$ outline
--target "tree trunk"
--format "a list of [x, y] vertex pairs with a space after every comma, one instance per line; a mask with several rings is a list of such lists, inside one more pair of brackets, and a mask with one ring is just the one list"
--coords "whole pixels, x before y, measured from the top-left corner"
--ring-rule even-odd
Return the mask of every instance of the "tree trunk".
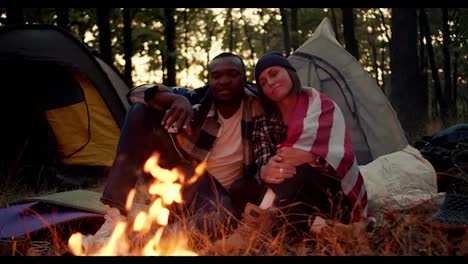
[[[207, 35], [206, 41], [207, 41], [205, 45], [206, 59], [206, 64], [205, 69], [207, 69], [211, 59], [209, 50], [210, 51], [212, 47], [212, 37], [214, 33], [215, 27], [212, 23], [213, 26], [212, 27], [208, 26], [206, 30], [207, 30], [206, 37]], [[203, 71], [203, 75], [206, 81], [208, 78], [208, 71], [204, 70], [206, 71]]]
[[[161, 68], [162, 72], [163, 76], [162, 77], [163, 79], [162, 83], [165, 84], [167, 83], [167, 78], [166, 67], [166, 63], [162, 63], [162, 70]], [[161, 54], [161, 61], [164, 62], [165, 62], [166, 58], [164, 54], [164, 52], [159, 53]]]
[[458, 84], [457, 86], [458, 75], [457, 70], [458, 72], [458, 67], [457, 63], [459, 55], [458, 51], [454, 53], [453, 68], [453, 79], [452, 77], [453, 83], [453, 99], [452, 99], [454, 103], [454, 113], [453, 113], [456, 118], [458, 110], [457, 107], [458, 95], [457, 90]]
[[343, 20], [343, 28], [344, 38], [346, 50], [348, 50], [352, 56], [353, 55], [359, 62], [359, 52], [358, 45], [357, 41], [355, 37], [354, 26], [354, 15], [353, 8], [341, 8], [342, 12]]
[[381, 55], [381, 64], [380, 62], [381, 76], [382, 83], [381, 85], [383, 93], [387, 95], [386, 92], [385, 86], [386, 82], [385, 78], [387, 78], [386, 75], [386, 70], [385, 63], [386, 57], [385, 48], [382, 48]]
[[132, 59], [133, 55], [132, 38], [132, 16], [130, 8], [123, 8], [123, 26], [124, 24], [123, 33], [123, 47], [125, 64], [124, 73], [125, 81], [129, 87], [133, 87], [132, 74]]
[[24, 17], [24, 13], [22, 8], [5, 8], [6, 10], [6, 22], [5, 20], [6, 25], [24, 24], [25, 20]]
[[42, 8], [32, 8], [29, 10], [32, 10], [32, 15], [29, 20], [28, 22], [33, 22], [41, 24], [44, 24], [44, 20], [42, 14]]
[[372, 39], [374, 37], [370, 35], [368, 35], [368, 42], [371, 49], [372, 64], [373, 66], [374, 77], [378, 84], [378, 71], [377, 58], [378, 56], [376, 47]]
[[393, 8], [391, 25], [392, 35], [392, 44], [390, 48], [390, 53], [391, 83], [392, 89], [390, 95], [391, 102], [398, 114], [399, 119], [404, 129], [407, 133], [410, 144], [425, 132], [425, 125], [427, 118], [427, 96], [422, 89], [421, 80], [418, 69], [417, 42], [417, 16], [415, 8]]
[[418, 24], [419, 28], [419, 70], [422, 80], [421, 84], [423, 87], [424, 91], [429, 91], [428, 86], [428, 74], [427, 59], [425, 53], [424, 37], [425, 33], [424, 31], [425, 29], [421, 14], [421, 9], [423, 8], [419, 8]]
[[331, 20], [333, 28], [335, 35], [336, 40], [341, 43], [338, 30], [338, 24], [335, 10], [334, 8], [330, 8], [331, 16]]
[[185, 8], [183, 14], [183, 21], [185, 30], [184, 31], [184, 42], [185, 56], [183, 56], [184, 60], [184, 66], [186, 70], [186, 74], [185, 77], [186, 81], [184, 82], [188, 83], [189, 79], [189, 63], [187, 53], [188, 55], [189, 37], [189, 21], [188, 17], [189, 9], [187, 8]]
[[450, 46], [450, 32], [448, 22], [448, 8], [442, 8], [442, 24], [443, 46], [444, 68], [444, 81], [445, 99], [447, 104], [449, 108], [449, 112], [448, 113], [449, 117], [453, 117], [455, 110], [456, 104], [453, 103], [452, 83], [451, 80], [451, 69], [450, 54], [449, 50]]
[[58, 26], [66, 30], [67, 31], [69, 31], [69, 15], [68, 8], [55, 8], [57, 17], [56, 21], [57, 25]]
[[228, 42], [229, 51], [232, 52], [233, 52], [234, 48], [234, 28], [232, 16], [232, 8], [228, 8], [226, 16], [225, 24], [225, 28], [227, 23], [228, 25], [229, 30], [228, 39], [229, 37]]
[[164, 29], [165, 34], [167, 49], [168, 55], [167, 53], [167, 58], [166, 62], [167, 66], [167, 85], [172, 86], [176, 86], [176, 68], [175, 70], [176, 62], [176, 46], [175, 42], [176, 34], [175, 13], [175, 8], [164, 8], [165, 26], [165, 31]]
[[381, 9], [379, 7], [378, 9], [380, 16], [381, 21], [380, 25], [384, 28], [382, 29], [379, 25], [379, 27], [385, 36], [386, 36], [387, 40], [391, 41], [391, 38], [388, 33], [389, 32], [386, 21], [385, 22], [385, 17]]
[[427, 59], [425, 55], [424, 40], [425, 33], [424, 30], [424, 25], [421, 13], [421, 9], [423, 8], [419, 8], [419, 14], [418, 18], [419, 18], [418, 22], [419, 28], [419, 66], [420, 70], [423, 74], [427, 74]]
[[[265, 33], [260, 35], [261, 39], [262, 47], [262, 54], [265, 54], [267, 51], [267, 34]], [[262, 21], [264, 19], [265, 13], [264, 9], [260, 9], [259, 14]], [[265, 32], [267, 32], [266, 24], [264, 24], [263, 23], [262, 28], [264, 31]]]
[[423, 29], [425, 36], [426, 46], [428, 53], [429, 62], [431, 69], [432, 76], [434, 83], [434, 99], [437, 103], [434, 107], [435, 117], [441, 116], [442, 120], [446, 120], [447, 106], [444, 98], [442, 94], [441, 86], [437, 68], [435, 61], [434, 53], [432, 43], [431, 31], [428, 23], [426, 14], [424, 8], [420, 8], [420, 13], [422, 20]]
[[110, 16], [111, 8], [97, 8], [97, 24], [99, 31], [99, 46], [101, 55], [104, 61], [110, 64], [113, 64], [112, 53], [111, 43], [110, 24]]
[[300, 46], [299, 41], [298, 22], [298, 18], [297, 14], [298, 12], [297, 8], [291, 8], [291, 35], [292, 33], [291, 40], [291, 45], [293, 50], [295, 51]]
[[[254, 59], [255, 49], [253, 43], [253, 38], [251, 33], [249, 30], [247, 21], [244, 21], [244, 25], [243, 27], [246, 38], [245, 40], [250, 50], [250, 61], [254, 63], [255, 65], [255, 57]], [[242, 17], [247, 17], [243, 14], [244, 12], [244, 8], [242, 11]], [[253, 68], [253, 65], [252, 66]]]
[[284, 9], [286, 8], [279, 8], [281, 17], [282, 24], [283, 40], [284, 51], [286, 56], [289, 56], [291, 51], [290, 38], [289, 27], [288, 22], [288, 18], [287, 11]]

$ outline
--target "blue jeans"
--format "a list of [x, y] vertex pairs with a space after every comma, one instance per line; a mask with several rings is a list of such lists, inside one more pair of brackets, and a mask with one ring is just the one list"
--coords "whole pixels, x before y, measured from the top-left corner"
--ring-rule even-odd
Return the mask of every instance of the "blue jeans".
[[[131, 106], [127, 114], [121, 133], [115, 159], [108, 173], [106, 183], [103, 194], [100, 200], [105, 204], [119, 209], [123, 215], [127, 214], [125, 207], [127, 196], [130, 190], [135, 187], [138, 177], [152, 177], [144, 173], [143, 166], [146, 161], [155, 151], [160, 153], [159, 166], [168, 169], [176, 167], [182, 170], [188, 179], [193, 175], [194, 169], [189, 155], [178, 148], [184, 157], [181, 157], [176, 150], [175, 141], [160, 123], [165, 113], [138, 103]], [[171, 208], [180, 212], [188, 212], [192, 215], [199, 216], [193, 219], [197, 227], [203, 228], [207, 219], [219, 222], [226, 221], [230, 216], [239, 217], [246, 203], [250, 198], [245, 192], [246, 185], [250, 186], [250, 193], [257, 196], [254, 181], [250, 181], [243, 178], [234, 183], [235, 189], [243, 189], [243, 193], [233, 192], [241, 197], [234, 197], [212, 176], [205, 172], [194, 184], [184, 187], [182, 191], [184, 206]], [[235, 200], [234, 205], [231, 200]]]

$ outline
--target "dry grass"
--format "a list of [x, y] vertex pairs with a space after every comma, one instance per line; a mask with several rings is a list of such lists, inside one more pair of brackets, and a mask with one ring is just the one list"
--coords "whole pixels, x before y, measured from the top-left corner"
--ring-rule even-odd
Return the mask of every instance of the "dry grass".
[[11, 203], [26, 197], [50, 194], [58, 192], [55, 188], [45, 190], [45, 189], [41, 190], [38, 192], [33, 188], [23, 186], [18, 184], [12, 183], [8, 184], [8, 187], [5, 183], [1, 183], [0, 186], [1, 191], [0, 194], [0, 208], [6, 207]]
[[[455, 230], [449, 231], [428, 225], [423, 221], [433, 213], [427, 208], [413, 208], [412, 210], [403, 212], [382, 212], [382, 218], [378, 220], [374, 229], [369, 232], [365, 223], [356, 223], [352, 225], [330, 227], [323, 230], [318, 235], [312, 234], [304, 236], [300, 241], [291, 242], [291, 238], [286, 237], [284, 232], [280, 232], [267, 242], [258, 242], [251, 244], [248, 250], [244, 252], [237, 252], [219, 251], [211, 252], [206, 250], [210, 245], [206, 242], [199, 253], [203, 254], [222, 255], [257, 255], [276, 256], [280, 255], [299, 256], [431, 256], [468, 255], [468, 233], [464, 230]], [[207, 239], [197, 239], [202, 242]]]
[[[378, 212], [377, 221], [373, 229], [369, 228], [365, 223], [356, 223], [352, 225], [338, 225], [325, 228], [320, 234], [311, 233], [301, 237], [300, 239], [286, 236], [287, 225], [280, 226], [273, 236], [267, 236], [253, 232], [253, 236], [249, 239], [245, 250], [234, 250], [227, 248], [214, 247], [212, 239], [205, 233], [198, 232], [193, 229], [184, 230], [183, 234], [190, 234], [190, 247], [200, 255], [213, 256], [232, 256], [236, 255], [255, 256], [454, 256], [468, 256], [468, 233], [464, 230], [449, 230], [430, 225], [426, 220], [436, 212], [438, 207], [433, 203], [425, 203], [411, 209], [397, 212], [388, 212], [384, 211]], [[224, 226], [217, 226], [216, 230], [221, 233], [221, 239], [225, 239], [234, 230], [230, 230]]]
[[[319, 234], [310, 233], [299, 238], [286, 235], [286, 225], [279, 227], [272, 237], [266, 237], [260, 234], [254, 235], [245, 251], [235, 251], [213, 247], [213, 239], [206, 233], [198, 232], [193, 229], [185, 230], [183, 234], [189, 234], [189, 246], [200, 255], [215, 256], [221, 255], [272, 256], [410, 256], [448, 256], [455, 255], [468, 256], [468, 233], [464, 230], [448, 230], [429, 225], [424, 221], [437, 211], [437, 206], [432, 203], [426, 203], [408, 210], [393, 212], [381, 211], [376, 213], [377, 221], [370, 231], [365, 224], [361, 223], [345, 226], [328, 227]], [[31, 246], [31, 241], [37, 241], [38, 236], [19, 239], [21, 241], [3, 241], [3, 248], [0, 255], [61, 255], [66, 253], [67, 249], [66, 241], [71, 233], [79, 227], [55, 226], [43, 231], [39, 238], [44, 243]], [[0, 194], [0, 204], [3, 208], [9, 203], [20, 198], [33, 195], [32, 191], [18, 186], [11, 186]], [[222, 238], [226, 238], [233, 230], [219, 224], [216, 228]], [[143, 203], [148, 197], [143, 193], [144, 187], [140, 186], [138, 199]], [[102, 192], [102, 185], [90, 189], [97, 192]], [[46, 194], [55, 192], [57, 190], [47, 190], [39, 194]]]

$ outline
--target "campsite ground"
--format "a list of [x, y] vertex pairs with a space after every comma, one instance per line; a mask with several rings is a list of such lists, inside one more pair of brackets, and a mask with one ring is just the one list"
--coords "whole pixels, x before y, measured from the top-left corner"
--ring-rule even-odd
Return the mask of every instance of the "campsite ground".
[[[204, 234], [198, 233], [191, 235], [190, 241], [195, 251], [201, 255], [250, 255], [275, 256], [279, 255], [302, 256], [321, 256], [325, 255], [332, 256], [368, 255], [381, 256], [404, 256], [413, 255], [420, 256], [459, 255], [468, 256], [468, 232], [464, 229], [449, 230], [426, 224], [425, 220], [436, 212], [438, 206], [432, 202], [427, 202], [409, 210], [388, 212], [383, 209], [376, 214], [377, 220], [375, 228], [369, 230], [363, 225], [357, 224], [341, 228], [331, 228], [326, 230], [319, 235], [302, 237], [301, 239], [292, 239], [284, 234], [285, 226], [280, 227], [274, 238], [253, 243], [247, 252], [229, 252], [218, 249], [212, 250], [208, 237]], [[24, 197], [41, 194], [53, 193], [57, 190], [44, 190], [34, 194], [29, 190], [16, 186], [13, 188], [9, 188], [0, 194], [0, 206], [4, 207], [8, 203]], [[102, 184], [87, 189], [101, 193], [103, 188]], [[144, 203], [144, 196], [139, 196], [140, 201]], [[56, 255], [64, 252], [55, 252]]]

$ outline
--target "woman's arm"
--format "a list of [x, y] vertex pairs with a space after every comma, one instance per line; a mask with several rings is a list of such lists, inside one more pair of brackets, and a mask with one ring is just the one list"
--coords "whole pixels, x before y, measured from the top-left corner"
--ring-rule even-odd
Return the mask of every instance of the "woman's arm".
[[278, 142], [272, 142], [272, 139], [268, 136], [268, 132], [275, 128], [265, 117], [261, 117], [254, 122], [254, 128], [252, 137], [255, 160], [256, 165], [259, 169], [255, 177], [259, 183], [275, 184], [279, 184], [287, 178], [293, 177], [296, 172], [295, 167], [282, 162], [282, 158], [275, 153]]
[[277, 150], [277, 155], [281, 156], [282, 157], [284, 162], [291, 164], [293, 166], [299, 166], [308, 163], [313, 163], [317, 162], [317, 156], [310, 152], [295, 148], [291, 147], [282, 147]]

